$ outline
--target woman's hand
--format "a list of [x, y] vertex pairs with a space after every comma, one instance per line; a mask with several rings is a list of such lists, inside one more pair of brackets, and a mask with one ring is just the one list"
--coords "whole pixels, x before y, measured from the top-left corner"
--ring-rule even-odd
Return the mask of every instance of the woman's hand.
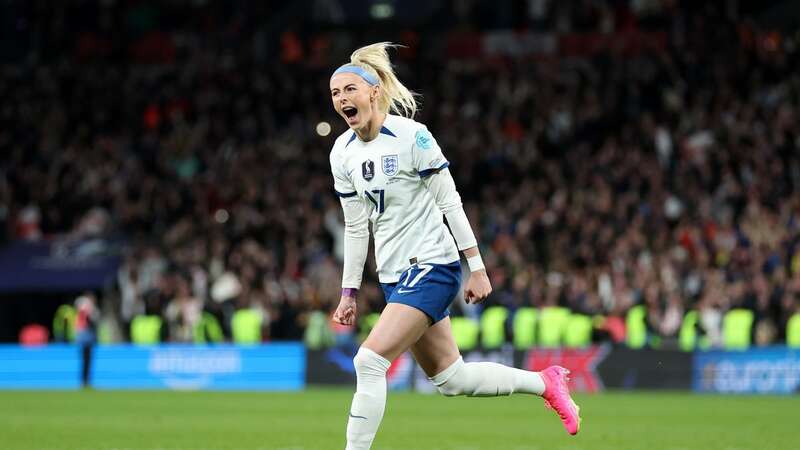
[[346, 296], [342, 296], [338, 306], [332, 317], [334, 321], [340, 324], [350, 326], [355, 325], [356, 313], [356, 301], [355, 297]]
[[465, 302], [472, 304], [476, 304], [481, 302], [486, 299], [492, 290], [491, 284], [485, 270], [477, 270], [479, 271], [472, 272], [467, 282], [464, 293]]

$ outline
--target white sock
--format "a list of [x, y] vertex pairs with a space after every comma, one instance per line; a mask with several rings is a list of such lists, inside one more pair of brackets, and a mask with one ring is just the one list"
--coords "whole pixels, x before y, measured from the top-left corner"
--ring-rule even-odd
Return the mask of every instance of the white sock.
[[460, 356], [457, 361], [440, 373], [431, 378], [429, 378], [442, 394], [446, 396], [452, 396], [463, 395], [475, 397], [480, 396], [502, 396], [514, 393], [522, 393], [542, 395], [545, 389], [544, 382], [538, 372], [527, 371], [489, 362], [481, 362], [465, 363]]
[[389, 361], [368, 348], [361, 347], [354, 358], [354, 362], [357, 378], [357, 385], [350, 410], [347, 428], [347, 443], [346, 450], [365, 450], [369, 449], [375, 437], [384, 413], [387, 389], [386, 373], [390, 365]]

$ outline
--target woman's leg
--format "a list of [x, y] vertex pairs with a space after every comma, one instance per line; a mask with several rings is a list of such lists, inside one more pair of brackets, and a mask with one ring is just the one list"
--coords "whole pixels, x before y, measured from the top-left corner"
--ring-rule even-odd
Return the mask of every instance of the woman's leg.
[[357, 380], [357, 386], [351, 406], [347, 430], [347, 450], [356, 450], [369, 449], [380, 425], [384, 411], [386, 398], [386, 373], [392, 360], [404, 352], [425, 333], [430, 321], [427, 315], [414, 307], [398, 303], [388, 303], [376, 324], [354, 358]]
[[470, 396], [498, 396], [519, 393], [542, 395], [545, 389], [544, 381], [538, 372], [531, 372], [490, 362], [478, 362], [466, 363], [462, 360], [452, 334], [449, 316], [429, 328], [411, 348], [416, 360], [440, 392], [447, 396], [465, 395]]
[[567, 370], [558, 366], [551, 366], [540, 372], [527, 371], [490, 362], [477, 362], [465, 363], [461, 357], [452, 335], [449, 317], [446, 317], [429, 328], [411, 348], [417, 361], [440, 392], [446, 396], [466, 395], [476, 397], [509, 395], [513, 393], [522, 393], [540, 395], [545, 399], [545, 404], [556, 411], [569, 434], [577, 434], [580, 423], [579, 409], [570, 396], [567, 384]]

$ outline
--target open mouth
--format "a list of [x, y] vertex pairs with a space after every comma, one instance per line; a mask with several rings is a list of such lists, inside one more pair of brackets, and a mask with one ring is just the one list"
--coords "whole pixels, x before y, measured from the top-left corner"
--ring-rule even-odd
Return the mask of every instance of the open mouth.
[[358, 109], [352, 106], [346, 106], [342, 108], [342, 111], [346, 117], [348, 121], [349, 122], [353, 122], [358, 113]]

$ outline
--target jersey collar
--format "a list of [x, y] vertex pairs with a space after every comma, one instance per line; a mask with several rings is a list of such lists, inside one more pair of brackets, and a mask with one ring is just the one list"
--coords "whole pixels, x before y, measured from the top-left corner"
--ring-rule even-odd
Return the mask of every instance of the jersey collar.
[[[384, 134], [389, 136], [396, 137], [396, 135], [390, 130], [385, 126], [382, 126], [379, 132], [379, 134]], [[346, 147], [357, 138], [357, 136], [355, 132], [354, 130], [352, 134], [345, 146]]]

